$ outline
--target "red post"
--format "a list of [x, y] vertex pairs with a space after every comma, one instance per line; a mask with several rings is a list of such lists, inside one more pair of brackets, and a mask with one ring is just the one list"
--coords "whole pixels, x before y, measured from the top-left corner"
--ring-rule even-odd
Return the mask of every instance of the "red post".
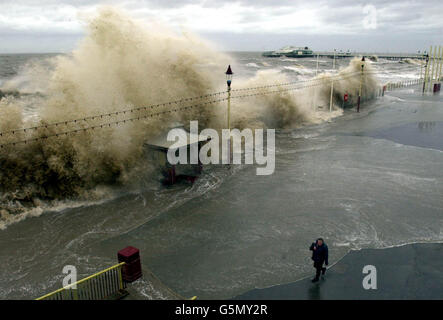
[[357, 112], [359, 112], [360, 106], [360, 99], [361, 101], [360, 96], [358, 96], [357, 107]]
[[118, 259], [119, 263], [121, 262], [125, 262], [122, 269], [122, 277], [125, 282], [132, 282], [136, 280], [142, 276], [142, 272], [140, 258], [139, 249], [129, 246], [119, 251], [118, 252]]

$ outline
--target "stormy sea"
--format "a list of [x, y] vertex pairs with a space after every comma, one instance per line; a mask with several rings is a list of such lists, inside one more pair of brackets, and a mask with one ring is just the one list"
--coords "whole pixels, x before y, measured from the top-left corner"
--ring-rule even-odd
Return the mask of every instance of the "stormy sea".
[[[90, 22], [85, 37], [73, 52], [62, 54], [4, 54], [0, 55], [0, 217], [0, 299], [32, 299], [61, 287], [64, 265], [75, 265], [81, 278], [115, 264], [117, 251], [129, 245], [139, 248], [145, 277], [133, 286], [139, 298], [154, 299], [170, 298], [170, 292], [207, 299], [231, 298], [252, 289], [293, 282], [313, 272], [308, 247], [318, 237], [322, 235], [329, 247], [332, 264], [352, 249], [383, 248], [418, 242], [441, 242], [443, 238], [443, 99], [438, 95], [421, 95], [419, 85], [387, 92], [381, 97], [365, 99], [358, 114], [354, 105], [344, 110], [337, 100], [330, 111], [330, 76], [336, 72], [353, 75], [335, 84], [336, 95], [349, 94], [355, 97], [360, 85], [360, 58], [337, 58], [335, 69], [331, 58], [265, 58], [258, 52], [220, 52], [209, 43], [192, 34], [179, 35], [165, 27], [145, 25], [111, 9], [106, 9]], [[202, 128], [222, 128], [226, 118], [226, 101], [199, 108], [182, 110], [153, 118], [143, 118], [142, 110], [136, 115], [143, 120], [39, 140], [34, 138], [58, 132], [53, 123], [59, 123], [68, 131], [99, 125], [103, 120], [91, 116], [226, 91], [225, 70], [229, 64], [233, 70], [232, 90], [259, 86], [263, 95], [242, 99], [232, 99], [232, 128], [276, 128], [275, 173], [268, 176], [257, 176], [255, 165], [216, 166], [204, 165], [202, 175], [194, 182], [166, 186], [161, 183], [160, 175], [145, 157], [144, 142], [171, 123], [198, 120]], [[374, 56], [365, 60], [364, 92], [368, 97], [387, 83], [418, 79], [423, 71], [422, 60], [383, 60]], [[267, 87], [275, 84], [309, 80], [318, 78], [318, 85], [300, 90], [266, 94]], [[122, 119], [120, 113], [108, 120]]]

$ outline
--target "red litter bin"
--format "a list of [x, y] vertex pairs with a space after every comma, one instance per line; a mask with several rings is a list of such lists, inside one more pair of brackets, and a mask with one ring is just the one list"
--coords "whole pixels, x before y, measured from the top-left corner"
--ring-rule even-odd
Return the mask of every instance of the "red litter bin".
[[125, 282], [132, 282], [136, 280], [142, 276], [140, 257], [139, 249], [129, 246], [119, 251], [118, 252], [118, 259], [119, 263], [124, 261], [125, 263], [122, 268], [122, 277]]

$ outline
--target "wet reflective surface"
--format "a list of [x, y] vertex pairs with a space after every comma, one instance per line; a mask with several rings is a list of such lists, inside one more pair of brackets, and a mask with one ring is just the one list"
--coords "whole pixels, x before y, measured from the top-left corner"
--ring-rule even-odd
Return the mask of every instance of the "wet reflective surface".
[[[331, 122], [292, 130], [279, 130], [276, 136], [276, 172], [270, 176], [255, 176], [255, 166], [227, 167], [205, 167], [202, 177], [193, 185], [182, 184], [167, 189], [152, 180], [126, 191], [119, 190], [116, 197], [96, 203], [76, 203], [62, 210], [48, 211], [37, 217], [29, 217], [0, 231], [0, 299], [34, 298], [61, 286], [63, 266], [69, 264], [77, 266], [80, 278], [114, 264], [118, 250], [130, 244], [141, 250], [142, 267], [150, 270], [165, 284], [183, 296], [198, 296], [203, 299], [230, 298], [256, 287], [264, 287], [294, 281], [313, 273], [308, 247], [313, 240], [322, 235], [329, 246], [331, 262], [337, 261], [352, 248], [378, 248], [418, 241], [431, 242], [443, 239], [443, 154], [441, 146], [443, 112], [441, 96], [422, 96], [410, 89], [387, 94], [384, 98], [366, 104], [358, 115], [353, 108]], [[141, 297], [162, 298], [161, 288], [149, 286], [149, 282], [140, 282], [136, 288]], [[312, 291], [311, 296], [318, 296], [318, 292]]]

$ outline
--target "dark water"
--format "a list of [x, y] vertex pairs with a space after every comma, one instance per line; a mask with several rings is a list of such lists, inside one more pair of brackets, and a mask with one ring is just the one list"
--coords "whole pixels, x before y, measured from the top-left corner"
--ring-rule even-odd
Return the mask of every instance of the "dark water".
[[[307, 246], [318, 236], [323, 236], [330, 247], [332, 264], [353, 248], [378, 248], [412, 242], [434, 242], [443, 240], [443, 154], [441, 147], [443, 112], [441, 96], [422, 97], [411, 88], [387, 94], [384, 98], [365, 104], [360, 115], [351, 110], [330, 122], [276, 132], [276, 172], [270, 176], [256, 176], [254, 166], [205, 168], [202, 177], [193, 185], [177, 185], [167, 189], [152, 181], [120, 193], [111, 199], [91, 203], [75, 202], [30, 216], [0, 231], [0, 299], [33, 298], [61, 286], [62, 268], [69, 263], [78, 267], [81, 278], [116, 263], [116, 251], [128, 245], [140, 248], [143, 268], [149, 268], [165, 284], [182, 295], [204, 298], [229, 298], [256, 287], [262, 287], [294, 281], [313, 271]], [[251, 76], [260, 68], [277, 68], [283, 72], [296, 73], [295, 77], [310, 77], [315, 73], [316, 59], [291, 61], [264, 59], [258, 54], [244, 53], [236, 55], [242, 66], [235, 71], [237, 76]], [[377, 66], [386, 78], [397, 79], [417, 76], [418, 66], [380, 60]], [[140, 295], [149, 298], [160, 298], [162, 288], [151, 287], [146, 279], [135, 287]], [[331, 59], [327, 59], [319, 65], [324, 70], [332, 67]], [[2, 74], [3, 82], [11, 76]], [[347, 65], [344, 59], [337, 63]]]

